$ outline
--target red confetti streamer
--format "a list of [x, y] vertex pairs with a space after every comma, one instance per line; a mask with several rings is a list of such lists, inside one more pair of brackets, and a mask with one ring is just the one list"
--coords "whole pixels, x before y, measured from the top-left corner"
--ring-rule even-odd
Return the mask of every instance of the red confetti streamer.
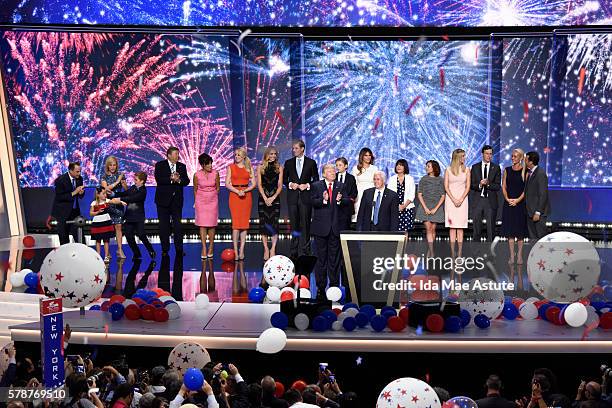
[[545, 148], [544, 146], [543, 152], [547, 154], [551, 152], [551, 148], [547, 146]]
[[261, 60], [265, 59], [265, 56], [257, 56], [254, 60], [255, 63]]
[[52, 229], [51, 222], [53, 218], [50, 214], [47, 218], [47, 219], [45, 224], [48, 230], [51, 230]]
[[375, 133], [380, 123], [380, 117], [377, 117], [375, 121], [375, 122], [372, 133]]
[[106, 324], [104, 325], [105, 339], [109, 338], [108, 337], [109, 328], [108, 324]]
[[444, 41], [448, 41], [449, 40], [449, 36], [447, 35], [442, 35], [441, 37]]
[[398, 85], [398, 75], [394, 75], [395, 90], [397, 91], [399, 90]]
[[475, 48], [475, 59], [477, 62], [478, 58], [478, 51], [479, 47], [477, 45]]
[[262, 133], [262, 138], [265, 138], [268, 132], [269, 128], [269, 125], [270, 123], [267, 119], [266, 122], [264, 129]]
[[582, 94], [585, 78], [586, 73], [586, 69], [583, 67], [581, 67], [580, 70], [578, 86], [578, 95], [580, 95]]
[[599, 323], [599, 321], [595, 321], [586, 327], [581, 338], [582, 341], [586, 340], [591, 331], [598, 327]]
[[280, 112], [280, 111], [277, 110], [275, 113], [275, 117], [276, 116], [283, 127], [286, 127], [286, 124]]
[[440, 83], [441, 91], [444, 91], [445, 81], [445, 72], [443, 68], [440, 68]]
[[528, 121], [529, 115], [529, 105], [527, 101], [523, 101], [524, 120], [526, 122]]
[[415, 97], [407, 109], [406, 108], [405, 114], [410, 114], [410, 113], [412, 109], [421, 98], [421, 96], [419, 95]]

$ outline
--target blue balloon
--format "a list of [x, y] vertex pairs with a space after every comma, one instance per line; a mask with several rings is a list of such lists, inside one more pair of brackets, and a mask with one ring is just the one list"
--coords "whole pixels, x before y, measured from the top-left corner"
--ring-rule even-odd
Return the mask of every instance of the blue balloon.
[[397, 312], [394, 310], [384, 310], [386, 311], [381, 311], [381, 315], [387, 319], [387, 320], [391, 317], [397, 316]]
[[93, 305], [88, 309], [91, 310], [101, 310], [101, 306], [98, 304], [94, 305]]
[[248, 297], [249, 301], [255, 303], [260, 303], [262, 302], [264, 298], [266, 293], [263, 288], [259, 287], [255, 287], [250, 290]]
[[[113, 319], [115, 320], [119, 320], [123, 315], [125, 310], [125, 307], [120, 303], [114, 303], [109, 307], [108, 311], [113, 315]], [[116, 314], [119, 318], [115, 319], [114, 315], [115, 317]]]
[[460, 311], [461, 327], [464, 328], [470, 323], [471, 319], [471, 315], [467, 310], [463, 309], [460, 310]]
[[504, 296], [504, 302], [505, 304], [510, 303], [512, 303], [512, 296]]
[[284, 313], [279, 311], [274, 313], [273, 313], [270, 320], [273, 327], [283, 330], [287, 328], [289, 323], [288, 316]]
[[451, 333], [455, 333], [460, 331], [462, 327], [462, 321], [460, 317], [456, 316], [449, 316], [445, 321], [444, 331]]
[[29, 287], [25, 289], [24, 293], [33, 294], [38, 294], [38, 289], [35, 287]]
[[510, 303], [504, 304], [504, 308], [502, 313], [505, 319], [509, 320], [513, 320], [517, 318], [519, 314], [519, 312], [517, 308], [514, 304]]
[[321, 316], [325, 317], [330, 323], [330, 324], [337, 320], [337, 316], [336, 313], [331, 310], [326, 310], [321, 313]]
[[376, 316], [376, 309], [371, 305], [367, 304], [360, 307], [360, 312], [361, 312], [367, 315], [370, 320], [375, 314]]
[[355, 309], [359, 310], [359, 306], [357, 304], [353, 303], [348, 303], [343, 306], [342, 311], [345, 311], [351, 308], [355, 308]]
[[393, 312], [395, 316], [397, 315], [397, 311], [394, 307], [390, 306], [384, 306], [381, 310], [381, 314], [383, 314], [388, 311]]
[[329, 326], [330, 323], [328, 319], [322, 316], [318, 316], [313, 319], [312, 326], [313, 330], [322, 332], [327, 330]]
[[190, 368], [185, 371], [184, 377], [184, 383], [187, 388], [191, 391], [196, 391], [201, 389], [204, 383], [204, 377], [202, 373], [199, 369], [195, 368]]
[[386, 326], [386, 323], [387, 319], [381, 315], [374, 315], [370, 320], [370, 324], [373, 330], [377, 332], [380, 332], [384, 330]]
[[486, 316], [483, 314], [479, 314], [475, 316], [474, 321], [474, 322], [478, 328], [484, 329], [488, 328], [490, 325], [490, 319]]
[[363, 313], [364, 312], [360, 312], [356, 314], [354, 318], [358, 326], [361, 328], [366, 327], [369, 322], [370, 319], [367, 314]]
[[37, 288], [39, 280], [38, 274], [37, 274], [33, 272], [28, 272], [30, 273], [27, 273], [24, 279], [25, 284], [29, 287], [32, 288]]
[[546, 310], [552, 306], [548, 303], [545, 303], [540, 306], [538, 311], [539, 317], [543, 320], [547, 320], [546, 315]]
[[346, 331], [353, 331], [356, 327], [357, 326], [356, 319], [353, 317], [348, 317], [343, 320], [343, 326]]
[[603, 308], [606, 307], [606, 302], [600, 301], [594, 301], [592, 299], [590, 305], [596, 309], [596, 311], [598, 311]]
[[[605, 302], [606, 300], [605, 296], [602, 294], [597, 293], [595, 294], [594, 294], [590, 297], [591, 305], [595, 302]], [[27, 278], [27, 275], [26, 276]]]
[[612, 285], [606, 285], [604, 288], [604, 296], [606, 299], [606, 301], [612, 301]]

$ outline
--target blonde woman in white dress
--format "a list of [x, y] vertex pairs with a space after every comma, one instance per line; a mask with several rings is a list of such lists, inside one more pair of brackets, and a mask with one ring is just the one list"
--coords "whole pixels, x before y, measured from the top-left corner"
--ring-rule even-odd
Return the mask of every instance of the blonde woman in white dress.
[[355, 205], [355, 212], [352, 217], [352, 221], [355, 222], [359, 209], [360, 202], [364, 191], [369, 188], [373, 188], [374, 186], [373, 178], [378, 169], [374, 164], [375, 157], [369, 148], [365, 147], [360, 150], [358, 164], [353, 167], [351, 173], [356, 179], [358, 193]]

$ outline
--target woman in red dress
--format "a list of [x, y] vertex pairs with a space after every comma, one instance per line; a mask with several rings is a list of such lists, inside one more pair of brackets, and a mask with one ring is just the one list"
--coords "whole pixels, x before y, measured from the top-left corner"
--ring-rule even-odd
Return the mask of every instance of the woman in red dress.
[[252, 198], [251, 191], [256, 187], [253, 170], [249, 159], [244, 148], [239, 148], [235, 150], [235, 163], [230, 165], [227, 171], [226, 183], [226, 187], [229, 191], [229, 204], [232, 221], [232, 237], [236, 260], [244, 260], [244, 249], [247, 233], [249, 226], [252, 203]]

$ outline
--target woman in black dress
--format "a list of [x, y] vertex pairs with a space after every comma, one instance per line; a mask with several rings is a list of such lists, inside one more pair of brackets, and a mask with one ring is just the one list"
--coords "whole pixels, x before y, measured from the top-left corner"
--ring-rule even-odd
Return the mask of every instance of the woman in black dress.
[[[264, 248], [264, 260], [268, 260], [270, 257], [275, 255], [276, 246], [278, 238], [278, 234], [280, 213], [280, 195], [282, 191], [283, 168], [278, 161], [278, 151], [274, 146], [270, 146], [265, 150], [262, 162], [257, 172], [258, 181], [257, 183], [259, 192], [258, 207], [260, 231]], [[272, 245], [268, 249], [268, 237], [271, 237]]]
[[[525, 180], [524, 152], [519, 148], [512, 150], [512, 166], [505, 168], [502, 185], [502, 191], [504, 198], [504, 203], [502, 215], [502, 222], [501, 235], [508, 238], [510, 256], [509, 263], [514, 264], [516, 258], [517, 264], [522, 264], [522, 254], [524, 238], [527, 236], [527, 216], [525, 204], [525, 193], [524, 195]], [[518, 243], [518, 253], [515, 258], [515, 239]]]

